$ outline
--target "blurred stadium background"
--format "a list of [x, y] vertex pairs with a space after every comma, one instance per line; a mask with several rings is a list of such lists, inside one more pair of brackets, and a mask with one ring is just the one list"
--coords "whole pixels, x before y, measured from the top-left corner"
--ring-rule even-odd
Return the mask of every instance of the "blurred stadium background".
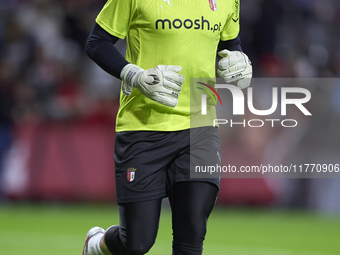
[[[0, 254], [79, 254], [86, 231], [93, 225], [108, 226], [118, 221], [115, 200], [113, 148], [115, 116], [118, 105], [120, 82], [103, 71], [84, 54], [84, 45], [96, 17], [106, 0], [0, 0], [0, 223]], [[207, 254], [335, 255], [340, 253], [340, 179], [222, 179], [218, 205], [210, 221], [207, 243]], [[336, 0], [241, 0], [241, 37], [243, 49], [253, 62], [254, 77], [325, 78], [337, 78], [340, 74], [340, 2]], [[226, 161], [234, 163], [261, 164], [272, 148], [278, 147], [282, 148], [278, 161], [284, 160], [282, 155], [295, 154], [306, 147], [325, 158], [330, 155], [339, 163], [340, 147], [339, 131], [340, 123], [340, 86], [324, 87], [320, 84], [314, 91], [313, 96], [318, 98], [311, 107], [321, 112], [331, 109], [328, 115], [313, 119], [312, 123], [305, 123], [306, 132], [298, 137], [279, 130], [268, 132], [264, 129], [239, 129], [237, 135], [231, 134], [225, 138], [223, 150]], [[168, 254], [171, 246], [171, 223], [169, 211], [165, 203], [158, 243], [150, 254]], [[118, 43], [119, 49], [124, 53], [125, 46], [123, 41]], [[287, 139], [292, 144], [283, 146]]]

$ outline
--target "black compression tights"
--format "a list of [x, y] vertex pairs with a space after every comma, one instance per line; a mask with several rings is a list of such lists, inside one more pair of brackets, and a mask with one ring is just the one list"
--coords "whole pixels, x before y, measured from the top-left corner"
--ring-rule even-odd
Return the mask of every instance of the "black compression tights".
[[[169, 195], [169, 199], [172, 210], [173, 240], [173, 255], [198, 255], [202, 254], [203, 241], [205, 237], [207, 220], [213, 208], [217, 196], [218, 190], [216, 186], [212, 184], [203, 182], [179, 182], [174, 185]], [[161, 199], [144, 202], [128, 203], [119, 206], [120, 222], [120, 226], [110, 228], [105, 235], [105, 242], [112, 254], [117, 255], [141, 255], [147, 253], [154, 243], [156, 238], [158, 228], [161, 206]]]

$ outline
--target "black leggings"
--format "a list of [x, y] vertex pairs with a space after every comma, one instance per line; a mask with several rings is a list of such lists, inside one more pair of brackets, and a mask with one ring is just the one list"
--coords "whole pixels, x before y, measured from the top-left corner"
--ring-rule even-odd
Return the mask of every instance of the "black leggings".
[[[169, 194], [169, 199], [172, 211], [173, 245], [173, 255], [202, 255], [203, 243], [205, 237], [207, 220], [214, 206], [218, 191], [218, 189], [214, 184], [203, 182], [179, 182], [174, 185]], [[155, 200], [144, 202], [128, 203], [119, 205], [120, 226], [112, 227], [105, 233], [105, 243], [112, 254], [117, 255], [141, 255], [147, 253], [154, 243], [157, 235], [162, 199]]]

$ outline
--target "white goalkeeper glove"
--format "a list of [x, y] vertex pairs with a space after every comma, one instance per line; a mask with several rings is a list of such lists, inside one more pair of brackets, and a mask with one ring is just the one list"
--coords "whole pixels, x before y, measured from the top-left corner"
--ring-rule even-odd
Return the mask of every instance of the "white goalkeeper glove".
[[228, 83], [236, 82], [237, 86], [241, 89], [243, 89], [249, 86], [251, 81], [252, 75], [252, 65], [247, 55], [242, 52], [238, 51], [229, 51], [225, 49], [218, 53], [222, 58], [218, 64], [218, 75], [222, 78], [224, 78], [225, 82]]
[[143, 94], [147, 97], [157, 102], [168, 106], [173, 107], [177, 106], [178, 102], [178, 97], [181, 90], [181, 86], [184, 80], [184, 76], [178, 73], [183, 69], [179, 66], [167, 65], [159, 65], [151, 69], [145, 70], [133, 64], [128, 64], [122, 69], [120, 76], [123, 81], [122, 90], [123, 94], [127, 96], [131, 94], [133, 87], [135, 87]]

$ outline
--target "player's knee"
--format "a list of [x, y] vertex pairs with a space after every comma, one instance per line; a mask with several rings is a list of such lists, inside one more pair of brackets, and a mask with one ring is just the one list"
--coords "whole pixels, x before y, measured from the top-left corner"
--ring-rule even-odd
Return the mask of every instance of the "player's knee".
[[145, 254], [150, 250], [154, 243], [155, 242], [145, 243], [141, 245], [132, 244], [128, 244], [125, 246], [127, 251], [127, 254], [132, 255], [141, 255]]
[[206, 230], [206, 226], [205, 222], [194, 222], [190, 220], [189, 222], [182, 226], [174, 229], [173, 236], [174, 237], [173, 248], [174, 254], [201, 254], [203, 247], [203, 242], [205, 238]]
[[197, 232], [195, 232], [193, 228], [191, 231], [176, 233], [174, 233], [173, 250], [173, 255], [182, 255], [186, 254], [195, 255], [201, 255], [203, 250], [203, 242], [205, 237], [205, 233], [206, 232], [201, 229]]

